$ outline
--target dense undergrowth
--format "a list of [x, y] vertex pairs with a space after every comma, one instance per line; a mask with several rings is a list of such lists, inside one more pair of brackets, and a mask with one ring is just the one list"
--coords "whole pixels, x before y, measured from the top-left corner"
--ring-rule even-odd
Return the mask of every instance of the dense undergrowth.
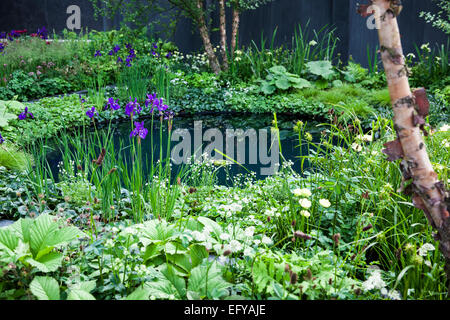
[[[16, 223], [0, 230], [0, 299], [348, 299], [448, 299], [443, 260], [425, 217], [400, 191], [401, 175], [397, 163], [387, 162], [381, 151], [385, 142], [392, 140], [394, 133], [384, 75], [378, 69], [376, 60], [367, 70], [352, 60], [344, 66], [319, 39], [305, 39], [293, 49], [265, 47], [263, 43], [239, 50], [229, 70], [217, 76], [210, 72], [205, 54], [183, 55], [170, 43], [146, 39], [144, 35], [125, 30], [80, 36], [65, 33], [66, 42], [58, 43], [35, 38], [9, 42], [0, 58], [2, 84], [0, 88], [0, 197], [0, 219], [13, 219]], [[322, 122], [316, 129], [322, 132], [318, 141], [313, 140], [306, 123], [294, 121], [288, 123], [298, 136], [298, 161], [310, 163], [308, 169], [295, 172], [290, 162], [281, 157], [278, 173], [263, 180], [256, 180], [253, 174], [228, 176], [229, 185], [217, 185], [218, 171], [233, 164], [204, 158], [173, 173], [167, 148], [153, 145], [154, 125], [171, 130], [178, 113], [197, 114], [204, 111], [248, 113], [285, 113]], [[425, 44], [415, 52], [419, 57], [408, 56], [412, 69], [412, 86], [427, 86], [431, 105], [426, 141], [428, 153], [441, 181], [448, 187], [450, 135], [448, 129], [450, 100], [448, 50], [435, 51]], [[122, 120], [132, 122], [130, 159], [121, 156], [124, 146], [113, 144], [114, 123]], [[63, 156], [57, 177], [53, 175], [47, 156], [52, 148], [48, 138], [55, 140]], [[27, 100], [86, 88], [88, 93], [41, 99], [32, 103]], [[151, 159], [142, 158], [142, 142], [151, 138], [152, 148]], [[279, 125], [275, 116], [272, 131], [277, 132]]]

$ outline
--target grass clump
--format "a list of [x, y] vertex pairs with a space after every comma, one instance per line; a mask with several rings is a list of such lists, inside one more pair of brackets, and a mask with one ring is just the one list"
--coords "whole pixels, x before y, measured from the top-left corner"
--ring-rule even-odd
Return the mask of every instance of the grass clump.
[[14, 146], [10, 144], [4, 144], [0, 146], [0, 166], [6, 167], [8, 169], [18, 170], [22, 171], [26, 169], [29, 162], [31, 162], [32, 157], [28, 154], [24, 152], [19, 150]]

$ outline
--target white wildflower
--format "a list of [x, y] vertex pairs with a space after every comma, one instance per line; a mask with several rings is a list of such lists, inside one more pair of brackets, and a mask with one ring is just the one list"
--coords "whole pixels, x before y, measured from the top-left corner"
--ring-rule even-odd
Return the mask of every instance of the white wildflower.
[[249, 226], [251, 227], [246, 228], [244, 232], [246, 237], [253, 237], [255, 229], [255, 227], [253, 226]]
[[247, 247], [244, 251], [244, 256], [252, 257], [255, 253], [253, 249], [249, 247]]
[[320, 198], [319, 203], [322, 207], [327, 208], [331, 206], [331, 204], [329, 200], [327, 199], [321, 199]]
[[222, 233], [219, 237], [221, 240], [226, 241], [230, 239], [230, 235], [226, 233]]
[[432, 244], [428, 243], [425, 243], [419, 248], [418, 253], [421, 256], [426, 256], [428, 251], [434, 251], [435, 249], [435, 248]]
[[261, 240], [263, 244], [269, 245], [272, 244], [272, 239], [266, 236], [263, 236], [262, 240]]
[[300, 197], [308, 197], [312, 195], [311, 191], [309, 189], [305, 188], [302, 189], [298, 188], [292, 191], [293, 194]]
[[206, 240], [206, 238], [205, 234], [198, 231], [193, 231], [192, 234], [193, 238], [197, 241], [201, 242]]
[[302, 199], [301, 200], [300, 198], [299, 203], [303, 208], [308, 209], [311, 207], [311, 201], [307, 200], [309, 199], [304, 198]]
[[238, 252], [241, 250], [242, 250], [242, 246], [240, 242], [236, 240], [231, 240], [230, 244], [230, 248], [233, 253]]
[[362, 147], [361, 145], [357, 143], [353, 143], [352, 146], [351, 146], [354, 151], [358, 152], [362, 151]]
[[307, 218], [311, 217], [310, 216], [310, 212], [306, 210], [302, 210], [300, 213], [301, 215]]
[[386, 287], [386, 283], [384, 281], [381, 276], [381, 270], [375, 269], [376, 270], [371, 270], [371, 273], [368, 279], [362, 283], [362, 287], [364, 291], [369, 291], [373, 289], [377, 289], [381, 290], [381, 289]]

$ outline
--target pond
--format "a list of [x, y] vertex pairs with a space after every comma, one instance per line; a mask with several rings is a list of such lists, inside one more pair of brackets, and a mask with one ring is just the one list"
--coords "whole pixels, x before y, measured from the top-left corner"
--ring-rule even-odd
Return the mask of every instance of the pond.
[[[276, 133], [270, 130], [274, 119], [269, 115], [241, 115], [229, 114], [211, 115], [205, 114], [201, 115], [175, 117], [170, 135], [170, 158], [173, 176], [194, 159], [210, 158], [215, 165], [227, 161], [229, 165], [220, 167], [217, 172], [218, 184], [230, 185], [231, 181], [226, 177], [235, 177], [239, 174], [252, 173], [256, 179], [263, 179], [275, 173], [278, 169], [281, 154], [284, 159], [293, 162], [293, 169], [297, 172], [301, 172], [301, 162], [300, 154], [306, 155], [308, 150], [305, 142], [300, 151], [298, 135], [293, 129], [294, 125], [299, 119], [281, 115], [277, 120], [280, 134], [279, 141]], [[150, 164], [153, 152], [154, 164], [159, 158], [161, 145], [165, 159], [169, 137], [168, 122], [164, 121], [160, 132], [160, 119], [153, 121], [153, 137], [151, 133], [151, 118], [139, 119], [149, 131], [145, 139], [141, 140], [142, 156], [144, 164], [144, 175], [148, 177]], [[120, 152], [124, 159], [131, 160], [132, 140], [129, 133], [133, 130], [130, 120], [112, 125], [112, 140], [116, 149]], [[54, 177], [58, 177], [58, 164], [62, 159], [62, 151], [52, 151], [47, 158]], [[308, 132], [312, 134], [313, 142], [318, 142], [321, 129], [316, 127], [314, 122], [309, 123], [305, 121]], [[303, 164], [303, 169], [307, 169], [309, 165], [306, 160]], [[107, 126], [103, 125], [99, 130], [107, 130]], [[95, 131], [89, 134], [96, 135]]]

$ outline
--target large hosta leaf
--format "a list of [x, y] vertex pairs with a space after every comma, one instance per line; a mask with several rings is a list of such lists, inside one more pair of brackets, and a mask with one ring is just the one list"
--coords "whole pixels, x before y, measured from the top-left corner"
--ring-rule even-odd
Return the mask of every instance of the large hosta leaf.
[[311, 61], [306, 64], [308, 72], [318, 76], [322, 76], [325, 79], [330, 79], [335, 73], [333, 69], [333, 67], [330, 61]]
[[44, 277], [38, 276], [33, 279], [30, 285], [30, 289], [33, 294], [40, 300], [60, 300], [60, 295], [58, 282], [54, 279], [50, 277]]
[[275, 83], [276, 87], [282, 90], [286, 90], [290, 88], [290, 83], [288, 78], [284, 77], [281, 77], [277, 79]]

